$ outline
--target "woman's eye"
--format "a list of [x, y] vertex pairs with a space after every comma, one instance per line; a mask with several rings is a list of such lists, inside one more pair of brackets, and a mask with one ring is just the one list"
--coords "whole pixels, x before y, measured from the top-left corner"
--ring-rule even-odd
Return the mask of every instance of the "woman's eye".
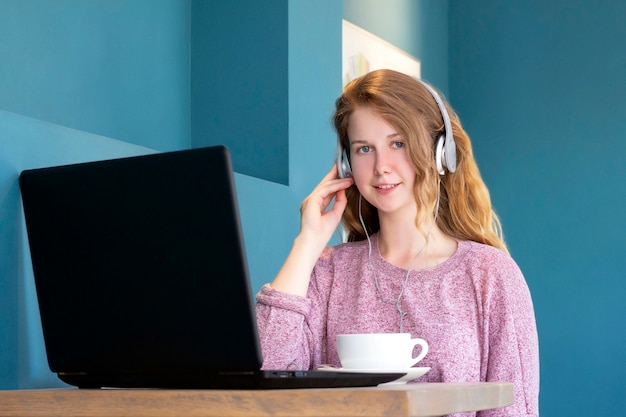
[[370, 152], [370, 147], [368, 146], [362, 146], [357, 149], [358, 153], [366, 153]]
[[405, 146], [404, 142], [399, 141], [395, 141], [397, 142], [394, 142], [394, 147], [399, 148], [403, 148]]

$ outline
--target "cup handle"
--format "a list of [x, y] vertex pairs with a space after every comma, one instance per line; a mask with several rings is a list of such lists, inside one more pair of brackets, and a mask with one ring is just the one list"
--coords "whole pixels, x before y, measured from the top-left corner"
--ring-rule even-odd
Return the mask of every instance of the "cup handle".
[[418, 338], [414, 338], [416, 339], [411, 339], [412, 346], [411, 348], [411, 352], [417, 345], [421, 345], [421, 350], [418, 356], [412, 359], [410, 366], [411, 368], [415, 365], [425, 357], [428, 352], [429, 348], [428, 344], [424, 339]]

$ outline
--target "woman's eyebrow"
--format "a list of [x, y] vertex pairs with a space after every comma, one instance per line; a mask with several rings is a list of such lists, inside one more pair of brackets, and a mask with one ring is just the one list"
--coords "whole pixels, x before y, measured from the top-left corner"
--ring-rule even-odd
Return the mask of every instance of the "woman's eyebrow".
[[[359, 144], [369, 144], [370, 142], [366, 140], [362, 139], [355, 139], [350, 141], [350, 145]], [[387, 139], [394, 139], [402, 135], [399, 133], [392, 133], [386, 136]]]

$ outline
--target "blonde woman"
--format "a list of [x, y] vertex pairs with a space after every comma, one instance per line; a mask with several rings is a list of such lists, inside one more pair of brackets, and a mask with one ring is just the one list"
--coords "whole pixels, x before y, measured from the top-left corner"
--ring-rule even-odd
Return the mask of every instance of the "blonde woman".
[[[473, 157], [470, 141], [455, 113], [430, 85], [395, 71], [379, 69], [351, 82], [337, 101], [334, 121], [339, 147], [337, 164], [302, 203], [300, 231], [284, 264], [272, 283], [264, 286], [257, 296], [257, 316], [265, 369], [313, 369], [323, 364], [340, 365], [335, 344], [338, 333], [410, 333], [429, 342], [429, 353], [417, 366], [432, 368], [416, 382], [510, 381], [515, 385], [515, 403], [507, 408], [478, 412], [480, 416], [538, 416], [539, 369], [537, 333], [531, 296], [522, 273], [507, 251], [498, 218], [492, 209], [489, 194]], [[341, 222], [347, 242], [332, 247], [327, 244]]]

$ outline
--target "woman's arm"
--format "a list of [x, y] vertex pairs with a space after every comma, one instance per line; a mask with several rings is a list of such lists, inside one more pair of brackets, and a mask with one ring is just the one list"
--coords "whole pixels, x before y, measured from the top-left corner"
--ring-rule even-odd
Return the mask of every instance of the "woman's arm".
[[539, 376], [539, 361], [538, 338], [533, 305], [530, 292], [522, 273], [516, 265], [512, 265], [505, 277], [495, 281], [496, 285], [489, 290], [490, 294], [486, 312], [488, 319], [486, 339], [489, 347], [486, 353], [486, 381], [504, 381], [513, 382], [515, 389], [515, 400], [514, 404], [499, 411], [495, 410], [480, 412], [480, 417], [493, 416], [538, 416]]
[[306, 319], [310, 315], [312, 304], [325, 305], [317, 300], [321, 295], [309, 290], [313, 270], [320, 256], [338, 225], [347, 203], [345, 191], [354, 181], [350, 178], [337, 180], [337, 170], [335, 165], [301, 205], [301, 224], [300, 231], [285, 262], [272, 283], [264, 286], [257, 296], [256, 315], [264, 362], [263, 369], [308, 369], [314, 357], [320, 356], [322, 329], [310, 328], [310, 322]]
[[305, 297], [307, 292], [310, 276], [314, 266], [321, 253], [339, 224], [342, 215], [347, 203], [345, 190], [353, 184], [352, 178], [338, 179], [336, 164], [331, 170], [304, 201], [301, 206], [301, 222], [300, 231], [285, 262], [270, 286], [276, 290]]

